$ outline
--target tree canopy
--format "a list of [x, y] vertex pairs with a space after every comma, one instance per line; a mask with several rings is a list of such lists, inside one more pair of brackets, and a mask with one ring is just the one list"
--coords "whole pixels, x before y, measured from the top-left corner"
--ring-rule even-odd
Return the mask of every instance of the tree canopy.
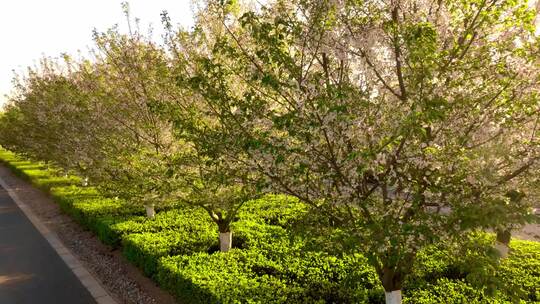
[[201, 3], [194, 28], [188, 30], [174, 27], [165, 13], [162, 18], [167, 33], [161, 46], [135, 32], [125, 36], [114, 29], [106, 33], [95, 33], [95, 58], [75, 62], [67, 57], [63, 65], [47, 59], [17, 82], [17, 91], [0, 120], [0, 145], [83, 173], [105, 188], [138, 202], [176, 201], [205, 208], [223, 233], [230, 231], [230, 224], [243, 203], [266, 192], [286, 193], [313, 207], [308, 229], [323, 237], [327, 231], [342, 231], [343, 238], [324, 240], [334, 247], [365, 253], [388, 293], [399, 291], [420, 249], [439, 241], [459, 241], [465, 232], [480, 229], [509, 230], [525, 223], [537, 194], [540, 154], [539, 37], [535, 34], [537, 11], [526, 1], [505, 0], [411, 1], [277, 0], [262, 4], [210, 0]]

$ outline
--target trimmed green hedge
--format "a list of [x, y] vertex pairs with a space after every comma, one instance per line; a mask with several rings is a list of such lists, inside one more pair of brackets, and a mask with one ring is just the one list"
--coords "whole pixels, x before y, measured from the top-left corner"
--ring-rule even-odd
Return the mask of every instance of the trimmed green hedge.
[[481, 303], [513, 303], [523, 301], [530, 303], [540, 302], [540, 242], [516, 240], [510, 242], [511, 254], [509, 258], [502, 260], [497, 259], [497, 254], [491, 245], [496, 237], [492, 234], [480, 233], [470, 234], [467, 245], [459, 248], [430, 247], [420, 253], [416, 262], [413, 275], [408, 278], [406, 285], [410, 292], [406, 294], [409, 298], [427, 297], [430, 293], [432, 298], [446, 297], [444, 303], [457, 303], [462, 296], [461, 292], [450, 292], [454, 289], [466, 291], [473, 288], [475, 296], [467, 297], [471, 300], [477, 299]]
[[[217, 228], [204, 210], [182, 207], [160, 210], [154, 219], [147, 219], [143, 208], [112, 198], [105, 198], [94, 188], [81, 186], [81, 179], [74, 176], [62, 176], [61, 171], [41, 162], [32, 162], [0, 148], [0, 160], [14, 172], [50, 194], [63, 210], [84, 227], [94, 232], [105, 244], [121, 249], [126, 258], [184, 303], [384, 303], [384, 292], [373, 269], [362, 255], [354, 254], [337, 256], [314, 249], [306, 235], [297, 233], [293, 226], [309, 212], [309, 208], [294, 198], [283, 195], [270, 195], [245, 203], [233, 225], [233, 249], [227, 253], [218, 252]], [[404, 303], [540, 303], [540, 242], [511, 241], [512, 254], [507, 260], [498, 261], [490, 245], [494, 236], [486, 234], [472, 234], [467, 246], [433, 246], [422, 251], [418, 256], [413, 273], [404, 285]]]
[[309, 209], [306, 205], [300, 202], [294, 197], [283, 195], [276, 194], [272, 195], [267, 195], [260, 199], [246, 202], [239, 211], [238, 215], [239, 219], [252, 221], [269, 225], [275, 225], [284, 227], [288, 227], [298, 219], [301, 215], [306, 213]]
[[207, 215], [201, 210], [192, 210], [184, 209], [182, 210], [173, 210], [157, 214], [154, 220], [135, 221], [134, 220], [116, 224], [115, 230], [119, 231], [123, 231], [123, 252], [127, 259], [137, 266], [141, 268], [147, 276], [153, 276], [157, 271], [157, 265], [160, 258], [165, 256], [178, 255], [188, 255], [199, 252], [208, 252], [214, 247], [218, 247], [218, 234], [216, 228]]
[[292, 291], [290, 287], [277, 277], [269, 274], [257, 275], [253, 269], [278, 269], [282, 267], [274, 263], [263, 255], [254, 251], [246, 251], [234, 249], [227, 253], [216, 252], [215, 254], [199, 253], [189, 256], [180, 256], [166, 257], [160, 260], [157, 278], [159, 284], [174, 294], [184, 303], [239, 303], [243, 301], [250, 303], [264, 303], [277, 302], [286, 303], [288, 294]]

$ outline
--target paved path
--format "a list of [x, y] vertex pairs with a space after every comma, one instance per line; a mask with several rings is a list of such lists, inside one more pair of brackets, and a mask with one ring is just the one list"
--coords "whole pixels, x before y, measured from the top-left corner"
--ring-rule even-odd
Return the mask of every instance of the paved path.
[[5, 190], [0, 185], [0, 304], [96, 304], [95, 300], [70, 269], [46, 240], [26, 217], [13, 201]]

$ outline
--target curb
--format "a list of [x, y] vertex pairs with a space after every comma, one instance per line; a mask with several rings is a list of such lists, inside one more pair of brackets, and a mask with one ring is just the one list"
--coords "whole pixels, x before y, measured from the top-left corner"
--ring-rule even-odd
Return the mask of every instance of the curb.
[[118, 304], [107, 292], [95, 278], [82, 264], [59, 239], [56, 233], [47, 228], [36, 216], [33, 212], [16, 194], [17, 188], [11, 188], [0, 176], [0, 185], [6, 190], [8, 194], [19, 208], [62, 259], [72, 271], [82, 284], [90, 293], [94, 298], [98, 304]]

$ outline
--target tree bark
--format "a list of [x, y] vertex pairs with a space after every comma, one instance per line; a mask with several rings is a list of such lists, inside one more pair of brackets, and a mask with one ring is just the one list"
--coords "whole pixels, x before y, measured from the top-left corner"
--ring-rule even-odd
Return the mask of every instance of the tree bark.
[[230, 231], [226, 231], [228, 232], [220, 232], [219, 235], [220, 251], [223, 252], [228, 252], [232, 247], [232, 232]]
[[153, 204], [148, 204], [150, 205], [145, 205], [145, 207], [147, 218], [154, 218], [155, 216], [155, 205]]
[[392, 268], [384, 266], [379, 275], [383, 286], [385, 290], [385, 296], [386, 304], [402, 304], [401, 287], [403, 279], [403, 275], [401, 273], [397, 272]]
[[396, 291], [386, 292], [385, 293], [385, 303], [388, 304], [400, 304], [402, 303], [402, 299], [401, 290], [394, 290]]
[[219, 239], [220, 251], [223, 252], [228, 252], [232, 247], [232, 232], [230, 229], [230, 222], [224, 219], [222, 219], [218, 221], [217, 222], [219, 230]]
[[504, 259], [508, 257], [509, 251], [509, 244], [511, 237], [511, 232], [509, 229], [503, 230], [497, 230], [497, 232], [496, 241], [494, 247], [497, 251], [502, 259]]

